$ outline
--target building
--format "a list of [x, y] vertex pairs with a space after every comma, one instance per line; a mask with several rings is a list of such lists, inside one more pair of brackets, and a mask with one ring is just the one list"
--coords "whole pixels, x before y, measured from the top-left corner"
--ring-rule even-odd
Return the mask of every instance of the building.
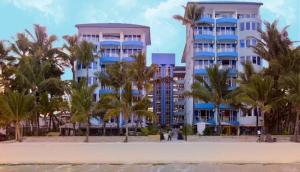
[[183, 96], [184, 90], [184, 85], [185, 71], [185, 67], [183, 66], [175, 66], [174, 70], [173, 71], [173, 94], [174, 100], [173, 121], [173, 125], [178, 127], [184, 125], [185, 121], [185, 117], [184, 98], [184, 94]]
[[[236, 80], [239, 72], [243, 72], [242, 64], [246, 61], [252, 62], [256, 70], [262, 70], [262, 59], [254, 53], [251, 47], [256, 44], [256, 39], [252, 37], [259, 38], [259, 31], [262, 23], [259, 10], [263, 3], [249, 2], [234, 2], [217, 1], [215, 2], [188, 2], [187, 6], [194, 4], [205, 8], [203, 17], [199, 20], [199, 24], [193, 28], [187, 25], [186, 32], [186, 43], [181, 62], [186, 63], [185, 90], [190, 92], [194, 75], [200, 75], [207, 79], [207, 72], [205, 68], [217, 63], [222, 69], [229, 69], [228, 86], [233, 90], [237, 85]], [[216, 126], [217, 117], [214, 104], [213, 102], [207, 103], [191, 98], [185, 98], [185, 109], [187, 117], [187, 122], [194, 125], [201, 123], [212, 127]], [[256, 110], [252, 110], [248, 113], [244, 113], [240, 110], [227, 105], [221, 105], [221, 117], [222, 125], [238, 132], [240, 128], [245, 130], [253, 128], [256, 124], [256, 119], [255, 115], [261, 114]], [[259, 125], [262, 125], [262, 117], [260, 116]]]
[[[94, 75], [95, 72], [105, 71], [106, 67], [111, 64], [120, 61], [125, 61], [129, 62], [133, 61], [132, 55], [139, 53], [146, 53], [147, 49], [147, 46], [151, 44], [150, 35], [150, 28], [146, 26], [132, 24], [116, 23], [96, 23], [94, 24], [77, 24], [76, 27], [78, 30], [78, 35], [79, 41], [85, 40], [94, 44], [94, 51], [95, 55], [100, 54], [101, 50], [101, 56], [97, 57], [89, 66], [89, 75], [88, 82], [90, 85], [94, 84], [98, 84], [98, 86], [94, 93], [94, 97], [95, 101], [98, 101], [100, 96], [106, 93], [111, 93], [113, 89], [109, 87], [102, 83], [99, 83], [97, 79]], [[78, 81], [79, 81], [81, 77], [86, 77], [86, 67], [80, 64], [76, 63], [76, 71], [75, 75]], [[137, 89], [133, 83], [133, 93], [138, 94]], [[110, 122], [115, 124], [115, 120], [113, 118]], [[119, 120], [120, 124], [122, 124], [122, 120]], [[93, 122], [97, 125], [97, 120]]]
[[153, 53], [152, 56], [152, 64], [156, 64], [156, 70], [153, 79], [155, 81], [153, 87], [153, 109], [155, 113], [156, 113], [158, 117], [158, 121], [161, 126], [166, 126], [168, 127], [173, 126], [173, 107], [174, 109], [173, 102], [173, 77], [173, 72], [175, 65], [175, 54], [163, 53]]

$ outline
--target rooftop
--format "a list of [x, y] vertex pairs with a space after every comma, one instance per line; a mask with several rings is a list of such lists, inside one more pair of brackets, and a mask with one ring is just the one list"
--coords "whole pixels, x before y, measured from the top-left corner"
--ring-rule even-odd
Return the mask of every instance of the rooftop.
[[201, 1], [199, 2], [188, 2], [188, 4], [195, 4], [193, 3], [200, 4], [238, 4], [253, 5], [263, 5], [263, 3], [259, 2], [255, 2], [247, 1], [249, 2], [245, 1]]

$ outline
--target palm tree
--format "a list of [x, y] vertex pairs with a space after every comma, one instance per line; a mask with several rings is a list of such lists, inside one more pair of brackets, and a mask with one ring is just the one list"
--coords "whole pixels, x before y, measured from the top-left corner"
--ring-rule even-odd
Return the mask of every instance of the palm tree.
[[229, 70], [220, 70], [218, 65], [215, 65], [211, 67], [206, 69], [207, 71], [208, 81], [204, 80], [202, 76], [197, 76], [195, 77], [195, 81], [191, 87], [192, 91], [190, 92], [186, 92], [185, 95], [187, 96], [191, 96], [197, 99], [201, 100], [205, 102], [214, 102], [215, 104], [215, 110], [217, 118], [218, 128], [218, 134], [221, 134], [222, 131], [221, 128], [220, 105], [223, 103], [227, 103], [229, 98], [228, 96], [230, 95], [229, 87], [226, 82], [227, 80]]
[[84, 40], [85, 41], [81, 41], [77, 49], [76, 53], [78, 62], [86, 67], [86, 82], [88, 86], [89, 71], [89, 68], [90, 64], [94, 59], [95, 58], [93, 54], [93, 44], [88, 42]]
[[285, 94], [285, 98], [290, 102], [292, 103], [292, 106], [296, 113], [296, 118], [294, 130], [294, 139], [297, 143], [298, 141], [299, 129], [299, 125], [300, 107], [300, 74], [292, 72], [284, 76], [281, 76], [279, 82], [282, 88], [286, 90]]
[[73, 79], [75, 81], [76, 77], [75, 79], [75, 68], [77, 68], [73, 65], [75, 65], [75, 60], [76, 62], [77, 58], [76, 52], [78, 48], [78, 39], [77, 35], [69, 36], [70, 35], [66, 35], [62, 37], [64, 38], [63, 39], [67, 42], [63, 45], [63, 50], [64, 48], [67, 52], [67, 57], [70, 68], [71, 67]]
[[71, 109], [73, 116], [72, 115], [72, 120], [76, 122], [85, 122], [86, 124], [86, 137], [85, 142], [88, 142], [89, 140], [89, 121], [90, 117], [92, 114], [94, 105], [93, 100], [93, 94], [97, 86], [95, 85], [89, 86], [85, 84], [85, 79], [82, 79], [77, 85], [76, 83], [74, 87], [72, 90], [72, 96], [71, 105], [72, 105]]
[[0, 96], [0, 113], [2, 116], [1, 118], [8, 122], [13, 123], [15, 126], [15, 140], [21, 142], [22, 140], [22, 126], [21, 122], [29, 118], [31, 114], [32, 110], [34, 106], [34, 97], [30, 95], [25, 95], [23, 91], [22, 93], [18, 92], [9, 91], [5, 93], [6, 94]]
[[[275, 104], [275, 98], [273, 95], [273, 91], [274, 83], [273, 79], [269, 76], [263, 77], [259, 75], [253, 75], [250, 79], [248, 83], [244, 84], [241, 85], [239, 89], [240, 89], [240, 93], [238, 96], [239, 101], [254, 108], [259, 108], [264, 114], [264, 126], [265, 128], [264, 131], [266, 135], [268, 133], [266, 124], [267, 114], [271, 109], [274, 102]], [[258, 114], [257, 117], [258, 119]]]
[[149, 87], [150, 82], [155, 72], [155, 65], [152, 65], [149, 67], [146, 66], [146, 58], [145, 54], [141, 53], [139, 53], [137, 54], [132, 56], [135, 60], [130, 65], [132, 66], [131, 69], [133, 80], [137, 87], [139, 94], [139, 99], [141, 100], [143, 96], [142, 92], [145, 88]]
[[[185, 11], [185, 15], [184, 16], [178, 15], [174, 15], [173, 18], [181, 22], [182, 22], [182, 24], [186, 26], [187, 30], [187, 37], [186, 44], [184, 49], [184, 53], [186, 64], [186, 68], [191, 69], [193, 69], [194, 65], [193, 62], [195, 61], [193, 60], [194, 54], [194, 29], [203, 15], [204, 9], [204, 7], [200, 7], [198, 4], [194, 3], [188, 3], [188, 5], [184, 7]], [[193, 83], [193, 71], [191, 70], [187, 72], [185, 76], [185, 86], [184, 86], [186, 91], [191, 91], [191, 86]], [[189, 123], [187, 122], [192, 123], [192, 111], [186, 111], [186, 114], [187, 113], [185, 118], [186, 124]], [[185, 108], [188, 109], [192, 109], [192, 106], [193, 102], [192, 98], [188, 98], [185, 102]], [[189, 119], [186, 119], [188, 115]]]
[[131, 115], [144, 116], [149, 117], [153, 117], [153, 113], [147, 110], [149, 103], [146, 98], [136, 101], [138, 102], [133, 102], [132, 88], [132, 84], [128, 81], [125, 85], [121, 95], [122, 99], [118, 98], [117, 94], [109, 94], [103, 95], [103, 99], [107, 102], [110, 102], [110, 106], [113, 107], [108, 109], [106, 115], [105, 114], [106, 119], [109, 119], [113, 117], [118, 117], [120, 113], [123, 115], [126, 129], [125, 138], [124, 142], [128, 142], [128, 128], [129, 130], [128, 122], [129, 118], [130, 119]]

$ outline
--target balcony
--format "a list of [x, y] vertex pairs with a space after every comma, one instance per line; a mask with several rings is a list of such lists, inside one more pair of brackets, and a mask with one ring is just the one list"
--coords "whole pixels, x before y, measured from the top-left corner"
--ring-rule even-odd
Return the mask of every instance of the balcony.
[[132, 89], [132, 94], [135, 95], [139, 95], [139, 90], [137, 89]]
[[118, 41], [105, 40], [100, 42], [100, 47], [120, 47], [121, 43]]
[[215, 22], [215, 20], [213, 18], [209, 17], [201, 17], [203, 18], [199, 19], [198, 23], [201, 24], [214, 24]]
[[[200, 102], [202, 103], [195, 103], [194, 106], [195, 109], [199, 109], [212, 110], [215, 108], [215, 104], [213, 103], [206, 103]], [[220, 107], [220, 109], [231, 109], [233, 108], [229, 105], [227, 104], [221, 104]]]
[[213, 32], [201, 32], [203, 33], [199, 32], [196, 32], [194, 36], [195, 41], [198, 42], [214, 42], [215, 38], [213, 34]]
[[120, 57], [120, 56], [119, 54], [107, 53], [108, 54], [104, 53], [102, 57], [100, 57], [100, 63], [114, 63], [119, 61]]
[[102, 88], [99, 90], [99, 94], [110, 94], [114, 92], [112, 89], [108, 88]]
[[139, 39], [134, 39], [136, 40], [130, 39], [124, 39], [126, 40], [122, 42], [122, 46], [126, 48], [130, 47], [137, 48], [142, 48], [144, 47], [144, 43]]
[[222, 24], [229, 24], [236, 25], [237, 23], [237, 19], [232, 17], [224, 17], [216, 19], [216, 23], [217, 25]]
[[126, 56], [121, 59], [123, 62], [134, 62], [136, 60], [134, 58], [129, 56], [129, 57]]
[[237, 35], [226, 33], [222, 34], [217, 35], [217, 42], [237, 42], [238, 38]]
[[174, 112], [174, 116], [182, 116], [186, 113], [185, 112], [184, 110], [179, 110], [181, 111], [176, 111]]
[[194, 74], [197, 75], [207, 75], [207, 70], [205, 69], [194, 69]]
[[199, 60], [211, 60], [215, 57], [215, 53], [214, 53], [212, 48], [202, 49], [200, 49], [196, 48], [195, 51], [194, 55], [194, 59]]
[[218, 59], [223, 60], [225, 59], [230, 60], [236, 60], [238, 56], [238, 55], [237, 51], [234, 49], [218, 49], [217, 51], [217, 55]]

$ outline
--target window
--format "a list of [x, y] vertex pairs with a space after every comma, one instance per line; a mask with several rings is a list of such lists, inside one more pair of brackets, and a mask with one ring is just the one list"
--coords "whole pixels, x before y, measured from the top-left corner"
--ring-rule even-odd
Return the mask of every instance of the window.
[[95, 94], [93, 94], [93, 101], [96, 102], [96, 99], [97, 95]]
[[245, 47], [245, 41], [244, 40], [240, 40], [240, 47], [243, 48]]
[[246, 18], [250, 18], [250, 14], [246, 14]]
[[240, 24], [240, 31], [244, 31], [244, 23], [242, 21]]
[[258, 55], [257, 60], [257, 65], [261, 65], [261, 59]]
[[240, 63], [245, 63], [245, 58], [246, 57], [242, 56], [240, 58]]
[[93, 84], [97, 84], [97, 77], [93, 77]]
[[250, 30], [250, 22], [246, 22], [246, 30]]
[[256, 18], [256, 14], [251, 14], [251, 18]]
[[259, 23], [257, 23], [257, 30], [260, 31], [261, 29], [261, 24]]
[[222, 60], [222, 65], [229, 65], [230, 63], [230, 61], [228, 60]]
[[256, 22], [252, 22], [252, 30], [256, 30]]
[[88, 77], [88, 85], [91, 85], [92, 83], [92, 78], [90, 77]]
[[246, 47], [250, 47], [250, 39], [247, 39], [246, 42]]
[[246, 56], [246, 62], [251, 62], [251, 56]]
[[81, 64], [77, 64], [77, 69], [80, 70], [81, 68]]
[[256, 64], [257, 60], [256, 62], [256, 56], [252, 56], [252, 63], [255, 64]]
[[252, 46], [256, 46], [257, 42], [255, 38], [253, 39], [252, 40]]
[[92, 63], [93, 65], [93, 69], [97, 69], [97, 62], [96, 61]]

